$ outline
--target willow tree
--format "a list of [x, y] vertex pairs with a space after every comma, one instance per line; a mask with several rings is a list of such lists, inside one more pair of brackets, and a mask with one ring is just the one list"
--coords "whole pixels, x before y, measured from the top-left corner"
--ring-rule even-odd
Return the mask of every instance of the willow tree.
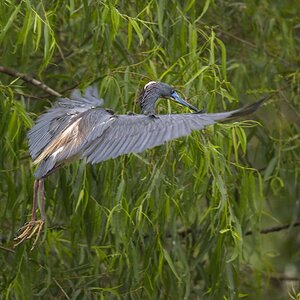
[[[296, 55], [299, 50], [299, 28], [295, 9], [297, 0], [286, 3], [279, 1], [216, 2], [152, 0], [147, 3], [120, 1], [21, 1], [7, 0], [0, 3], [1, 83], [0, 157], [1, 259], [0, 289], [3, 297], [21, 299], [45, 298], [92, 299], [237, 299], [243, 297], [259, 299], [296, 299], [299, 264], [297, 257], [300, 242], [295, 237], [299, 206], [299, 80]], [[138, 110], [135, 100], [140, 89], [148, 80], [160, 80], [175, 86], [189, 102], [210, 112], [235, 108], [267, 95], [273, 96], [251, 120], [217, 125], [138, 155], [129, 155], [93, 166], [80, 162], [73, 163], [50, 176], [46, 183], [46, 210], [48, 221], [42, 239], [32, 252], [30, 240], [15, 248], [13, 239], [30, 214], [34, 167], [28, 154], [26, 134], [40, 114], [55, 101], [57, 94], [67, 95], [74, 87], [83, 88], [95, 84], [106, 105], [119, 113]], [[170, 104], [166, 107], [159, 107], [160, 113], [179, 112], [183, 109]]]

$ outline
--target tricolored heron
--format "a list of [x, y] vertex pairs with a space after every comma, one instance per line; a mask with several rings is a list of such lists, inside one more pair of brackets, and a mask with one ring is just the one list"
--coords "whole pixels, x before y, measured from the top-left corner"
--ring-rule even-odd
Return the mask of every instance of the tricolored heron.
[[[54, 106], [38, 118], [36, 125], [28, 132], [30, 155], [38, 167], [35, 173], [32, 214], [31, 220], [21, 228], [21, 234], [15, 239], [20, 243], [36, 234], [33, 248], [38, 239], [45, 221], [44, 179], [63, 165], [72, 160], [85, 158], [88, 163], [96, 163], [128, 153], [138, 153], [150, 148], [160, 145], [167, 141], [190, 134], [194, 130], [199, 130], [218, 121], [249, 114], [255, 111], [261, 104], [263, 100], [237, 110], [219, 113], [203, 113], [180, 97], [173, 88], [166, 83], [151, 81], [145, 85], [139, 97], [139, 102], [141, 110], [141, 114], [118, 115], [107, 109], [101, 108], [103, 100], [99, 99], [97, 89], [93, 87], [88, 87], [82, 96], [78, 89], [72, 92], [70, 99], [59, 99]], [[195, 113], [175, 114], [155, 115], [155, 106], [158, 98], [168, 98], [195, 111]], [[38, 191], [40, 199], [40, 211], [41, 217], [38, 221], [36, 215], [38, 199]]]

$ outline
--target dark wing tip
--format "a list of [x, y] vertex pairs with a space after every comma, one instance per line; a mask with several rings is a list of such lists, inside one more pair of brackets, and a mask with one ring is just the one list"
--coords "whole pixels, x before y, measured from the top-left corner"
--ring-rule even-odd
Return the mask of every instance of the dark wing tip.
[[254, 103], [242, 108], [235, 111], [230, 115], [230, 118], [232, 118], [244, 116], [248, 115], [256, 111], [266, 100], [270, 98], [268, 95], [260, 100]]

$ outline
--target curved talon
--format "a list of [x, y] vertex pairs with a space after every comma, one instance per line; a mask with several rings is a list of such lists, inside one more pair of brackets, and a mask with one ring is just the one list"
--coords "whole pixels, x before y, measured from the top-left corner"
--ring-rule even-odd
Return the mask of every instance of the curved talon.
[[36, 237], [33, 243], [31, 250], [33, 250], [40, 236], [43, 226], [45, 222], [42, 220], [36, 220], [38, 221], [33, 220], [27, 223], [18, 230], [21, 231], [22, 231], [20, 235], [13, 239], [18, 242], [13, 246], [15, 247], [22, 243], [24, 241], [30, 239], [36, 234]]

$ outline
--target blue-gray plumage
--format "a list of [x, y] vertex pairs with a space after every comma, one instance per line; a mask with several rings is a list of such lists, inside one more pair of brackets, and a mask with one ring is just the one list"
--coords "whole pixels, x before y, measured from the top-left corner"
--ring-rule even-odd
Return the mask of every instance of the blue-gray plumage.
[[138, 153], [150, 148], [160, 145], [167, 141], [190, 134], [192, 130], [201, 130], [206, 126], [227, 118], [250, 113], [259, 107], [260, 103], [256, 103], [250, 107], [228, 112], [208, 114], [204, 113], [195, 113], [159, 115], [155, 116], [155, 104], [159, 98], [169, 98], [196, 111], [198, 109], [181, 99], [178, 95], [169, 85], [159, 82], [151, 82], [146, 85], [141, 94], [139, 101], [143, 114], [118, 115], [98, 106], [103, 105], [103, 100], [98, 98], [97, 88], [89, 87], [83, 96], [76, 90], [71, 95], [70, 99], [60, 99], [53, 108], [39, 118], [36, 124], [28, 134], [31, 155], [33, 159], [39, 166], [35, 174], [36, 179], [43, 178], [55, 168], [74, 158], [86, 158], [88, 163], [96, 163], [128, 153]]
[[[152, 81], [146, 84], [139, 97], [139, 101], [142, 114], [119, 115], [101, 107], [103, 100], [98, 98], [98, 93], [95, 87], [88, 87], [82, 96], [78, 90], [73, 91], [69, 99], [59, 99], [54, 106], [38, 118], [36, 125], [28, 132], [29, 144], [29, 150], [33, 160], [38, 166], [35, 174], [36, 182], [34, 192], [33, 218], [26, 226], [22, 234], [17, 237], [19, 243], [29, 238], [38, 230], [38, 236], [45, 218], [44, 207], [44, 195], [41, 193], [41, 220], [37, 221], [35, 214], [38, 188], [43, 190], [43, 179], [67, 162], [76, 159], [86, 158], [87, 162], [93, 164], [128, 153], [138, 153], [166, 142], [189, 134], [194, 130], [200, 130], [207, 126], [219, 121], [252, 113], [261, 105], [262, 101], [257, 102], [247, 107], [232, 111], [219, 113], [202, 113], [195, 107], [185, 101], [166, 83]], [[155, 115], [155, 106], [159, 98], [168, 98], [195, 111], [195, 113]], [[39, 221], [43, 223], [37, 225]]]

